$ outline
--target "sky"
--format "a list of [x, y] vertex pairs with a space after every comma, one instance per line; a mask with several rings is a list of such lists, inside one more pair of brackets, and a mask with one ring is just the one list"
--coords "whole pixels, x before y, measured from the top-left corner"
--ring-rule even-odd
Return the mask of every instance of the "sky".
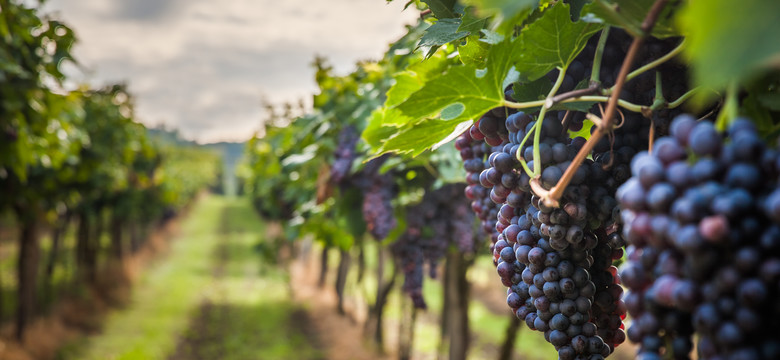
[[136, 118], [149, 126], [163, 125], [178, 129], [185, 138], [203, 142], [248, 140], [260, 127], [264, 114], [261, 99], [265, 98], [273, 103], [311, 101], [311, 95], [317, 90], [311, 65], [315, 55], [325, 56], [340, 75], [353, 71], [356, 60], [380, 59], [390, 43], [405, 33], [404, 25], [413, 23], [419, 14], [414, 8], [402, 11], [405, 1], [396, 0], [388, 4], [382, 0], [48, 0], [45, 11], [64, 21], [75, 31], [79, 41], [72, 51], [80, 66], [68, 71], [76, 80], [98, 86], [125, 81], [135, 98]]

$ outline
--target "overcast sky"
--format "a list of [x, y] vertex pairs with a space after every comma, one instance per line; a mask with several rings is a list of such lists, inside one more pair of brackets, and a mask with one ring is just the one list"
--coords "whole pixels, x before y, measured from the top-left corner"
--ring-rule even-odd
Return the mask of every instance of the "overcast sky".
[[388, 4], [383, 0], [51, 0], [45, 5], [48, 12], [54, 12], [75, 30], [79, 41], [73, 52], [87, 72], [77, 77], [97, 86], [122, 81], [127, 82], [136, 98], [136, 115], [142, 122], [152, 126], [162, 123], [180, 130], [185, 137], [203, 142], [248, 139], [258, 128], [263, 115], [260, 99], [264, 97], [276, 103], [304, 98], [307, 105], [316, 88], [310, 64], [316, 54], [325, 56], [340, 74], [352, 71], [357, 60], [378, 59], [392, 42], [405, 32], [404, 25], [413, 23], [418, 13], [413, 9], [402, 11], [405, 0]]

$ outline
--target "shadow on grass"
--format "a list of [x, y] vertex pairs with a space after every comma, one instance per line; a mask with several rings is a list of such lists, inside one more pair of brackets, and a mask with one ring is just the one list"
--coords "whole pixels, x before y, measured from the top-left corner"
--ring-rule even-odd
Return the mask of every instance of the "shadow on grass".
[[288, 303], [279, 302], [248, 306], [216, 304], [207, 303], [201, 306], [176, 348], [175, 352], [168, 360], [201, 359], [247, 360], [252, 359], [325, 359], [323, 348], [317, 339], [315, 331], [311, 328], [308, 314], [302, 309]]

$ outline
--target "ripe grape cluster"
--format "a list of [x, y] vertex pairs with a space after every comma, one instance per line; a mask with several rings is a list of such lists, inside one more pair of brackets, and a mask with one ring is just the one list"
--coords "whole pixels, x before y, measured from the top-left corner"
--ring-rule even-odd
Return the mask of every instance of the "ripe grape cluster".
[[474, 215], [471, 211], [462, 190], [463, 184], [450, 184], [435, 190], [427, 191], [419, 204], [413, 205], [406, 208], [406, 230], [392, 246], [392, 251], [404, 274], [404, 282], [402, 288], [412, 299], [416, 308], [427, 308], [422, 293], [423, 270], [426, 261], [429, 269], [429, 274], [432, 278], [436, 278], [439, 259], [444, 257], [449, 246], [454, 246], [463, 252], [473, 252], [477, 246], [473, 229]]
[[384, 240], [397, 225], [391, 201], [397, 193], [393, 178], [392, 173], [380, 174], [380, 168], [386, 160], [387, 156], [378, 157], [368, 162], [361, 170], [351, 175], [353, 163], [357, 156], [356, 145], [359, 139], [359, 133], [351, 126], [345, 126], [339, 134], [337, 146], [334, 152], [334, 158], [331, 164], [330, 179], [332, 183], [344, 189], [351, 187], [355, 187], [361, 190], [363, 198], [361, 208], [369, 233], [377, 240]]
[[[608, 356], [627, 338], [638, 343], [641, 359], [689, 359], [695, 336], [700, 359], [780, 359], [780, 341], [771, 330], [780, 326], [780, 303], [771, 300], [780, 294], [780, 155], [764, 143], [749, 120], [736, 121], [727, 134], [720, 134], [710, 122], [697, 120], [674, 109], [657, 110], [643, 114], [618, 111], [615, 127], [593, 147], [587, 158], [573, 170], [572, 161], [586, 143], [585, 138], [570, 138], [570, 131], [579, 131], [585, 124], [586, 113], [574, 108], [529, 113], [498, 107], [485, 114], [455, 142], [467, 172], [465, 192], [491, 241], [491, 250], [498, 275], [507, 290], [507, 305], [529, 328], [543, 332], [546, 340], [555, 346], [561, 359], [598, 359]], [[686, 90], [685, 69], [671, 60], [653, 71], [635, 77], [624, 86], [620, 98], [640, 105], [679, 98]], [[601, 71], [602, 85], [609, 86], [617, 78], [619, 59], [623, 59], [632, 38], [623, 32], [613, 32], [607, 41]], [[564, 74], [559, 93], [581, 88], [589, 76], [595, 45], [592, 40]], [[647, 64], [677, 46], [679, 39], [650, 40], [639, 55], [639, 65]], [[567, 169], [573, 173], [555, 208], [547, 205], [537, 191], [556, 188]], [[523, 89], [524, 84], [516, 83], [505, 92], [508, 100]], [[626, 254], [627, 261], [620, 271], [612, 264]], [[592, 105], [587, 112], [601, 116], [601, 106]], [[633, 317], [627, 332], [623, 322], [628, 312]], [[557, 69], [546, 76], [551, 82], [559, 77]], [[539, 177], [532, 179], [528, 174], [535, 169]], [[652, 142], [652, 153], [645, 151]]]
[[480, 185], [480, 174], [485, 168], [490, 166], [487, 157], [494, 152], [494, 149], [484, 142], [471, 137], [470, 132], [465, 132], [456, 142], [455, 146], [460, 151], [461, 155], [467, 175], [466, 179], [467, 185], [465, 191], [466, 196], [471, 202], [471, 209], [476, 214], [480, 221], [480, 228], [482, 232], [490, 237], [491, 243], [491, 251], [498, 238], [498, 233], [496, 229], [497, 216], [501, 206], [501, 204], [493, 202], [490, 196], [491, 191]]
[[726, 134], [720, 134], [709, 121], [698, 122], [690, 116], [679, 116], [671, 123], [670, 136], [657, 140], [652, 152], [639, 154], [632, 163], [632, 178], [619, 189], [618, 196], [623, 207], [624, 231], [629, 244], [628, 261], [621, 273], [624, 283], [630, 290], [626, 298], [629, 312], [635, 320], [628, 333], [631, 340], [640, 343], [640, 354], [647, 358], [659, 358], [664, 353], [676, 358], [687, 358], [692, 348], [692, 333], [698, 333], [698, 352], [701, 359], [775, 359], [780, 357], [780, 341], [774, 331], [780, 323], [780, 304], [775, 300], [780, 291], [780, 193], [777, 186], [780, 172], [780, 156], [762, 141], [752, 123], [746, 120], [736, 121]]
[[354, 161], [357, 156], [356, 145], [361, 136], [353, 126], [345, 126], [338, 135], [338, 140], [336, 149], [334, 151], [334, 159], [331, 165], [331, 169], [330, 173], [332, 181], [337, 184], [341, 183], [348, 178]]
[[[565, 112], [550, 113], [538, 128], [533, 117], [522, 112], [511, 113], [502, 122], [496, 119], [497, 110], [485, 115], [456, 141], [468, 173], [466, 194], [473, 200], [472, 209], [481, 216], [495, 208], [493, 258], [502, 282], [507, 288], [507, 302], [513, 312], [531, 328], [545, 333], [545, 338], [557, 348], [562, 359], [592, 356], [605, 357], [626, 339], [621, 326], [625, 309], [612, 260], [621, 257], [623, 243], [615, 215], [616, 200], [609, 196], [620, 183], [602, 180], [615, 178], [612, 170], [623, 174], [633, 152], [612, 161], [605, 171], [611, 149], [582, 164], [564, 195], [561, 208], [546, 207], [531, 190], [529, 177], [522, 169], [517, 156], [519, 150], [531, 169], [534, 165], [533, 147], [529, 145], [520, 148], [520, 142], [528, 133], [539, 129], [541, 142], [542, 185], [548, 188], [554, 186], [584, 143], [584, 139], [569, 139], [560, 122]], [[484, 145], [475, 143], [475, 139], [497, 142], [488, 156], [483, 155]], [[494, 205], [485, 204], [485, 198], [490, 198]]]
[[[621, 127], [615, 131], [609, 141], [597, 145], [590, 159], [579, 165], [557, 208], [547, 207], [531, 189], [531, 179], [521, 166], [520, 159], [525, 161], [529, 170], [538, 165], [541, 169], [540, 184], [548, 190], [557, 184], [585, 142], [583, 138], [570, 139], [568, 130], [580, 130], [586, 114], [574, 111], [549, 111], [539, 125], [538, 115], [498, 108], [486, 114], [456, 141], [468, 173], [466, 194], [473, 200], [472, 209], [483, 218], [496, 208], [494, 220], [485, 218], [483, 226], [495, 221], [491, 251], [502, 283], [508, 287], [507, 303], [513, 311], [529, 328], [544, 332], [545, 338], [555, 346], [561, 359], [607, 357], [625, 338], [622, 323], [626, 310], [613, 261], [621, 257], [624, 243], [620, 229], [618, 204], [612, 195], [620, 184], [630, 176], [629, 163], [639, 147], [646, 146], [647, 138], [636, 135], [640, 130], [649, 128], [650, 122], [639, 116], [626, 116]], [[565, 76], [561, 91], [568, 91], [588, 77], [590, 65], [588, 61], [594, 51], [586, 49]], [[538, 159], [534, 155], [533, 136], [539, 131]], [[509, 89], [506, 96], [511, 96], [514, 89]], [[557, 72], [548, 76], [557, 78]], [[488, 197], [494, 205], [487, 204]]]
[[391, 201], [396, 195], [394, 180], [391, 173], [379, 174], [378, 171], [365, 178], [361, 187], [363, 194], [362, 212], [369, 232], [376, 240], [384, 240], [388, 235], [397, 225]]

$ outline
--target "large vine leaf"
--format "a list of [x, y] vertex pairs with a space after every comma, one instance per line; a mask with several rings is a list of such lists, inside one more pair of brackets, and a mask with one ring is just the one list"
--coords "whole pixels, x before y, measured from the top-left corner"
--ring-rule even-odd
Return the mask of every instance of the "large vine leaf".
[[371, 118], [361, 136], [374, 151], [378, 151], [386, 141], [389, 138], [399, 132], [399, 128], [404, 124], [409, 122], [409, 118], [404, 116], [395, 108], [380, 108], [373, 111]]
[[458, 46], [459, 57], [463, 64], [473, 66], [477, 68], [484, 68], [486, 65], [487, 54], [490, 48], [490, 45], [482, 41], [476, 36], [469, 36], [465, 45]]
[[393, 107], [399, 104], [405, 100], [412, 94], [417, 91], [430, 79], [439, 75], [446, 69], [449, 62], [445, 54], [440, 51], [436, 54], [423, 61], [408, 66], [407, 70], [396, 74], [394, 78], [395, 84], [388, 90], [385, 105], [387, 107]]
[[469, 31], [460, 31], [461, 19], [447, 18], [445, 19], [441, 19], [427, 29], [420, 41], [418, 47], [433, 47], [440, 46], [464, 38], [469, 35]]
[[519, 13], [534, 9], [538, 6], [540, 0], [463, 0], [465, 4], [473, 6], [480, 11], [478, 13], [483, 16], [496, 15], [500, 14], [504, 19], [512, 18]]
[[380, 153], [395, 152], [401, 154], [411, 155], [412, 157], [417, 156], [434, 145], [438, 144], [443, 140], [452, 136], [457, 129], [460, 129], [459, 133], [464, 131], [463, 129], [472, 123], [471, 119], [462, 123], [443, 120], [429, 120], [418, 123], [410, 123], [401, 128], [400, 131], [386, 141], [380, 149]]
[[479, 34], [480, 31], [487, 26], [488, 22], [488, 17], [476, 15], [475, 11], [473, 7], [467, 7], [464, 11], [462, 18], [460, 19], [461, 23], [457, 30], [460, 31], [467, 31], [470, 35], [475, 34]]
[[439, 19], [452, 18], [456, 17], [454, 9], [456, 1], [454, 0], [422, 0], [423, 3], [427, 4], [429, 8], [433, 13], [435, 17]]
[[[413, 88], [413, 77], [399, 77], [396, 89], [391, 89], [387, 97], [392, 99], [387, 106], [399, 111], [383, 111], [381, 116], [375, 114], [374, 121], [381, 117], [382, 125], [372, 124], [368, 139], [368, 143], [382, 143], [379, 153], [394, 152], [417, 155], [439, 143], [454, 133], [459, 124], [477, 119], [483, 114], [493, 108], [504, 104], [504, 89], [508, 75], [515, 64], [522, 77], [537, 79], [555, 67], [568, 65], [584, 47], [588, 37], [597, 32], [602, 25], [582, 22], [571, 23], [568, 4], [559, 3], [546, 11], [514, 40], [508, 37], [488, 48], [484, 69], [478, 66], [481, 62], [476, 61], [461, 65], [450, 66], [444, 73], [425, 82], [420, 89], [411, 94], [401, 102], [396, 101], [401, 93], [405, 95]], [[386, 136], [389, 132], [383, 126], [390, 124], [397, 126], [402, 123], [395, 134], [385, 140], [375, 138], [379, 135]]]
[[395, 83], [388, 91], [385, 106], [390, 107], [394, 106], [402, 102], [406, 99], [413, 93], [422, 87], [422, 83], [418, 75], [412, 71], [405, 71], [397, 73], [394, 77]]
[[519, 56], [516, 67], [524, 81], [534, 81], [557, 67], [568, 66], [585, 46], [590, 37], [603, 28], [603, 25], [595, 23], [582, 21], [572, 22], [570, 18], [569, 4], [559, 2], [521, 32], [519, 39], [521, 46], [519, 50]]
[[[439, 116], [443, 109], [447, 109], [446, 120], [460, 121], [478, 118], [483, 113], [503, 103], [504, 99], [503, 81], [512, 65], [513, 54], [517, 53], [518, 42], [507, 39], [502, 42], [491, 47], [487, 56], [488, 60], [486, 69], [478, 69], [474, 66], [465, 65], [459, 66], [451, 66], [444, 74], [429, 81], [419, 90], [398, 106], [402, 113], [416, 121], [421, 119]], [[459, 112], [452, 111], [457, 107]]]
[[570, 4], [570, 14], [573, 21], [576, 21], [580, 19], [580, 15], [582, 10], [590, 1], [591, 0], [567, 0], [566, 3]]
[[[437, 77], [430, 77], [420, 89], [395, 106], [390, 106], [375, 114], [364, 136], [369, 144], [382, 143], [377, 155], [389, 152], [418, 155], [451, 136], [460, 124], [477, 118], [490, 109], [502, 105], [504, 100], [503, 83], [511, 66], [511, 59], [519, 43], [506, 40], [491, 47], [487, 56], [491, 60], [483, 70], [473, 65], [451, 65], [444, 74]], [[385, 139], [378, 139], [379, 136], [387, 136], [388, 131], [381, 126], [396, 126], [395, 134]], [[410, 89], [411, 77], [401, 78], [404, 83], [395, 83], [404, 89]], [[390, 89], [388, 99], [391, 92], [397, 98], [402, 91]], [[437, 117], [441, 119], [430, 119]]]
[[[595, 2], [585, 7], [584, 12], [592, 14], [609, 24], [623, 28], [630, 33], [636, 36], [640, 34], [642, 22], [655, 2], [655, 0], [596, 0]], [[662, 38], [680, 36], [680, 34], [674, 26], [673, 18], [671, 15], [675, 7], [674, 4], [668, 4], [662, 11], [651, 32], [654, 37]]]
[[724, 0], [712, 0], [704, 2], [698, 1], [691, 2], [679, 15], [679, 24], [684, 29], [688, 43], [684, 54], [692, 64], [694, 82], [698, 85], [720, 88], [732, 81], [741, 81], [758, 74], [762, 68], [770, 66], [779, 67], [780, 61], [780, 42], [777, 37], [780, 32], [780, 1], [745, 0], [737, 2]]
[[511, 35], [517, 25], [520, 25], [528, 16], [531, 12], [539, 6], [539, 0], [463, 0], [468, 5], [472, 5], [476, 10], [477, 16], [493, 16], [493, 30], [504, 35]]

